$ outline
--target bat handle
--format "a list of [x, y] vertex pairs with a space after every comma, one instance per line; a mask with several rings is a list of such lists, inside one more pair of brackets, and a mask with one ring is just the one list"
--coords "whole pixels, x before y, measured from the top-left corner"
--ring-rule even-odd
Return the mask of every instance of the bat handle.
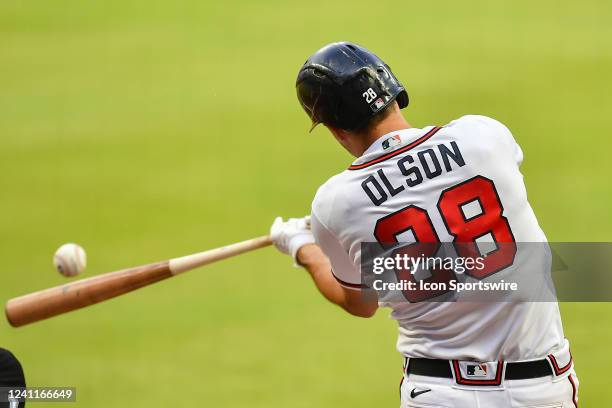
[[259, 237], [217, 248], [198, 253], [171, 259], [169, 262], [169, 268], [173, 275], [176, 275], [189, 270], [214, 262], [241, 254], [250, 251], [272, 245], [272, 240], [269, 235]]

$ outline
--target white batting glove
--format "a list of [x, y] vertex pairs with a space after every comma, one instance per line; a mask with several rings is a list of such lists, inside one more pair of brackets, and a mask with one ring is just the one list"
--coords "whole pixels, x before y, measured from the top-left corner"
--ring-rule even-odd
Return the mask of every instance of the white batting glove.
[[290, 218], [286, 221], [283, 221], [282, 217], [277, 217], [272, 224], [270, 231], [270, 237], [277, 248], [280, 252], [291, 255], [296, 265], [298, 265], [296, 257], [298, 251], [302, 246], [315, 242], [314, 238], [310, 229], [310, 215], [302, 218]]

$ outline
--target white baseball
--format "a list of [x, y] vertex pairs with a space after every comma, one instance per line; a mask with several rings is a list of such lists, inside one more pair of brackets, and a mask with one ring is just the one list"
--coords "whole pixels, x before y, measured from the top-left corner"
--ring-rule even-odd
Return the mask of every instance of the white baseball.
[[84, 270], [86, 266], [86, 252], [82, 247], [74, 243], [68, 243], [59, 247], [54, 256], [54, 264], [59, 273], [67, 277], [76, 276]]

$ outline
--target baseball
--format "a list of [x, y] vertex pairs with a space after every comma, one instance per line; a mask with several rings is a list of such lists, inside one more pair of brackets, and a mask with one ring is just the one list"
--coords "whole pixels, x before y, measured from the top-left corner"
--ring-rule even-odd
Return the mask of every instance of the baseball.
[[86, 252], [82, 247], [74, 243], [66, 243], [58, 248], [54, 255], [54, 264], [59, 273], [66, 277], [72, 277], [77, 275], [85, 269], [86, 265]]

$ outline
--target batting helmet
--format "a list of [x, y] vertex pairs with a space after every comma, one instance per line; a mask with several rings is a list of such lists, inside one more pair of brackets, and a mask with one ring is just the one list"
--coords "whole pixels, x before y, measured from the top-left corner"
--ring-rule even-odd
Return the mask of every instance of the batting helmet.
[[354, 130], [365, 126], [370, 119], [390, 104], [393, 100], [397, 100], [400, 109], [408, 106], [409, 100], [407, 92], [391, 71], [390, 67], [374, 54], [361, 46], [348, 42], [338, 42], [327, 45], [308, 58], [300, 70], [296, 81], [297, 95], [302, 106], [313, 122], [313, 128], [320, 123], [347, 130]]

